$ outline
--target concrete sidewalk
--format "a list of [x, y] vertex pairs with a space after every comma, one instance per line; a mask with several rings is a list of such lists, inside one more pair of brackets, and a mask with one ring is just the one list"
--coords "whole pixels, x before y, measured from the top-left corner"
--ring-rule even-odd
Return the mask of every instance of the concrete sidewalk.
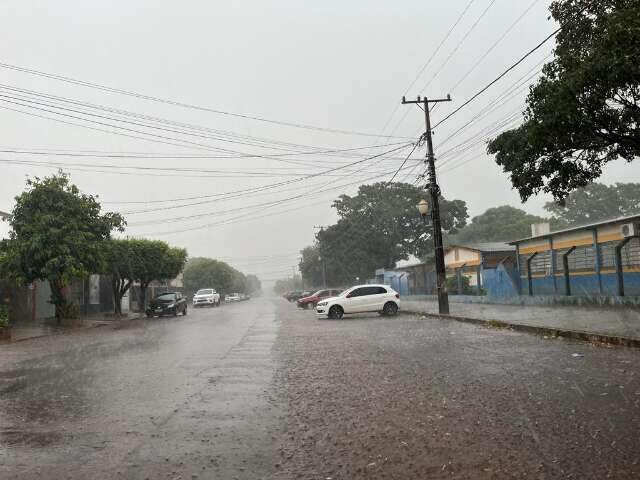
[[[543, 332], [555, 329], [559, 335], [587, 338], [599, 337], [603, 340], [615, 343], [640, 345], [640, 309], [630, 308], [579, 307], [575, 306], [531, 306], [471, 303], [460, 303], [450, 301], [450, 316], [462, 320], [477, 321], [481, 323], [496, 321], [526, 330]], [[402, 300], [401, 311], [411, 313], [438, 315], [437, 301], [414, 299], [405, 296]]]
[[52, 319], [36, 322], [32, 322], [16, 323], [11, 326], [11, 340], [8, 342], [16, 342], [53, 335], [57, 335], [72, 332], [94, 328], [107, 325], [111, 325], [118, 321], [138, 318], [139, 314], [131, 314], [127, 317], [123, 317], [117, 318], [113, 316], [96, 315], [83, 318], [82, 326], [72, 327], [62, 326], [56, 325]]

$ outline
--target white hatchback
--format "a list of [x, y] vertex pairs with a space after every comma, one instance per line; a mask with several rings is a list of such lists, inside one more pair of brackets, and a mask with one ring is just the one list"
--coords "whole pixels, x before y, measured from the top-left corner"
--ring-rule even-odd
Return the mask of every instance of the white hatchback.
[[342, 292], [339, 296], [325, 299], [317, 303], [316, 310], [316, 314], [318, 318], [325, 318], [340, 319], [345, 314], [372, 312], [377, 312], [386, 316], [392, 316], [397, 314], [400, 306], [400, 295], [388, 286], [375, 284], [373, 285], [360, 285], [352, 287]]

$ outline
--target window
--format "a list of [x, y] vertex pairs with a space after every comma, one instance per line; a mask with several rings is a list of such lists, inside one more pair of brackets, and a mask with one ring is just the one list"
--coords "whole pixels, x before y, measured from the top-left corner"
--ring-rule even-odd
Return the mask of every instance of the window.
[[354, 298], [356, 297], [363, 296], [365, 288], [357, 288], [350, 292], [348, 295], [349, 298]]
[[167, 301], [172, 301], [177, 299], [178, 298], [176, 294], [174, 293], [163, 293], [165, 294], [161, 294], [156, 297], [158, 300]]
[[383, 287], [376, 287], [377, 292], [375, 293], [378, 294], [384, 294], [388, 293], [386, 289]]

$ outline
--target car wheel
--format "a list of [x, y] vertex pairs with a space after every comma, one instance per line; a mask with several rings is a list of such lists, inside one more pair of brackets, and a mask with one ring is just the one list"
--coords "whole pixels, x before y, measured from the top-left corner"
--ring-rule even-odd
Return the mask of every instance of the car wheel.
[[186, 305], [183, 312], [183, 316], [186, 316], [187, 314], [187, 309]]
[[384, 305], [383, 310], [383, 315], [386, 316], [394, 316], [397, 314], [398, 310], [398, 305], [393, 302], [388, 302]]
[[148, 318], [152, 318], [154, 316], [150, 313], [146, 313], [146, 317]]
[[305, 303], [303, 306], [304, 309], [307, 310], [309, 309], [309, 303]]
[[329, 318], [334, 319], [341, 319], [343, 316], [344, 312], [342, 308], [338, 305], [335, 305], [330, 308], [329, 313]]

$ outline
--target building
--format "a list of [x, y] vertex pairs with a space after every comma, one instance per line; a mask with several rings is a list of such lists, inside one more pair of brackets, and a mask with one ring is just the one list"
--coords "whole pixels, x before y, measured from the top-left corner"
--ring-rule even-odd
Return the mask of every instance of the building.
[[613, 296], [640, 295], [640, 215], [635, 215], [597, 222], [587, 225], [536, 235], [509, 243], [516, 248], [519, 276], [519, 293], [525, 295], [580, 295]]
[[445, 265], [447, 277], [455, 276], [458, 280], [458, 292], [462, 292], [462, 277], [467, 277], [471, 293], [481, 294], [483, 292], [492, 297], [501, 297], [517, 295], [518, 289], [518, 280], [516, 270], [516, 247], [505, 243], [492, 242], [490, 243], [480, 243], [469, 245], [450, 245], [445, 248]]

